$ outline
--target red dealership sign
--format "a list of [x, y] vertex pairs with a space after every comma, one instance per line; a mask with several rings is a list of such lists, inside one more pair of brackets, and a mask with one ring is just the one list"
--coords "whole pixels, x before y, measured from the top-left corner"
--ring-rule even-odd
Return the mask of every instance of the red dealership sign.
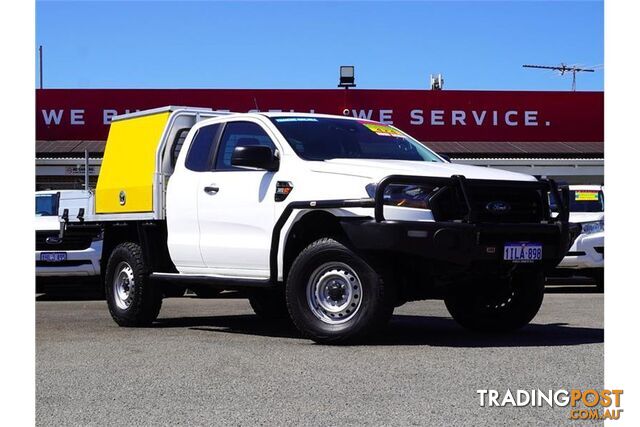
[[45, 89], [36, 91], [36, 136], [38, 140], [106, 140], [109, 121], [114, 115], [168, 105], [183, 105], [241, 112], [254, 111], [288, 111], [345, 114], [393, 124], [422, 141], [483, 141], [526, 142], [530, 141], [599, 142], [604, 141], [604, 92], [463, 91], [397, 90], [305, 90], [167, 89]]

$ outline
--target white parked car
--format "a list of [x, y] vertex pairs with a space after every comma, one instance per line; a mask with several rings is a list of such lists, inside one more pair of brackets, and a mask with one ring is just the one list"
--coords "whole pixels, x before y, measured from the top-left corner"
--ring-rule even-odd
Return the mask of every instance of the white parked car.
[[557, 267], [567, 273], [573, 273], [579, 275], [585, 275], [593, 278], [599, 287], [603, 287], [604, 267], [604, 198], [603, 187], [595, 185], [573, 185], [569, 187], [570, 193], [570, 221], [582, 225], [582, 233], [578, 236], [567, 254]]
[[60, 217], [66, 211], [68, 216], [76, 217], [90, 214], [93, 207], [93, 199], [90, 192], [82, 190], [52, 190], [36, 192], [36, 217], [35, 221], [36, 237], [36, 251], [35, 256], [37, 277], [82, 276], [96, 276], [100, 274], [100, 260], [102, 252], [102, 238], [100, 234], [93, 236], [88, 236], [80, 234], [60, 238]]

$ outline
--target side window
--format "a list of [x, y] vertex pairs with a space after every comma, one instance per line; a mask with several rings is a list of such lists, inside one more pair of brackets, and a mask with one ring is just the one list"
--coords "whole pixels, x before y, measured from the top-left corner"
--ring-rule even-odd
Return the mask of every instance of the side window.
[[243, 145], [258, 145], [267, 146], [275, 150], [275, 146], [270, 138], [261, 126], [255, 123], [249, 122], [229, 122], [225, 127], [221, 140], [216, 158], [215, 167], [216, 170], [242, 170], [231, 165], [231, 159], [233, 151], [238, 144]]
[[175, 169], [176, 162], [182, 147], [185, 139], [190, 129], [188, 128], [178, 130], [174, 143], [172, 146], [171, 159], [171, 167]]
[[211, 168], [211, 159], [213, 150], [213, 146], [216, 136], [221, 125], [219, 124], [213, 124], [215, 125], [204, 126], [198, 130], [194, 137], [185, 161], [185, 166], [192, 171], [200, 172], [209, 171]]

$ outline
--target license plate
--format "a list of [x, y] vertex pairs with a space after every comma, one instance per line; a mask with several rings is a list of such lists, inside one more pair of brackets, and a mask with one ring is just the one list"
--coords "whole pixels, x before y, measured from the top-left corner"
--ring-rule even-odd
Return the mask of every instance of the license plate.
[[542, 259], [542, 246], [540, 243], [522, 242], [506, 242], [504, 248], [504, 254], [503, 259], [509, 261], [527, 263], [538, 261]]
[[43, 252], [40, 256], [40, 260], [42, 261], [53, 262], [62, 262], [67, 260], [67, 253], [63, 252]]

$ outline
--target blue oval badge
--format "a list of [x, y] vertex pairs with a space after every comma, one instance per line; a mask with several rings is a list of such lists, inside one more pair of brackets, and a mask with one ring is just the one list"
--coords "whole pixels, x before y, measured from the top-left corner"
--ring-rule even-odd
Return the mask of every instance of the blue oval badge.
[[488, 211], [495, 214], [501, 214], [510, 211], [511, 207], [509, 204], [503, 201], [492, 201], [488, 203], [487, 204], [485, 208]]

